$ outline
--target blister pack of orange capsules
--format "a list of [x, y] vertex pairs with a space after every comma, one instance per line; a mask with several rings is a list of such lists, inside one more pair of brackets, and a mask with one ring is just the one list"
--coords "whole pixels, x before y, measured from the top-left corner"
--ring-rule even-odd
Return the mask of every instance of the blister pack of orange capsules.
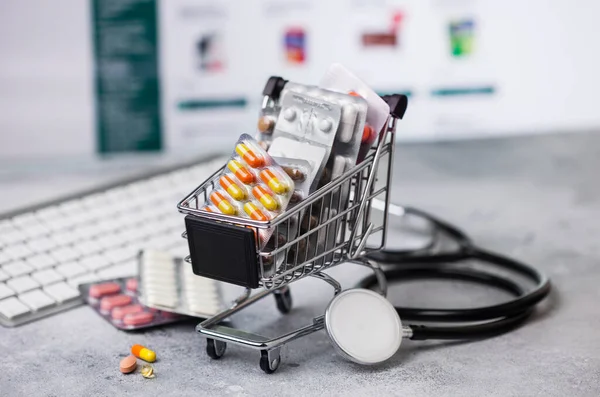
[[[287, 207], [294, 190], [294, 182], [282, 168], [275, 161], [250, 135], [242, 134], [236, 144], [234, 152], [223, 172], [215, 178], [215, 185], [220, 187], [212, 192], [209, 196], [209, 204], [201, 209], [211, 212], [218, 212], [228, 215], [237, 216], [258, 221], [268, 221], [282, 213]], [[264, 246], [271, 234], [265, 232], [260, 234], [260, 245]]]

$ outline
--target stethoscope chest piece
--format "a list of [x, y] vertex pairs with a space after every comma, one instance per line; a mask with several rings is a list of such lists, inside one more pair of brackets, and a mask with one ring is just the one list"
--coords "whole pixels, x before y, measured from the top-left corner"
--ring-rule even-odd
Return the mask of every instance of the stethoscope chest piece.
[[362, 364], [375, 364], [385, 361], [394, 355], [402, 343], [402, 324], [400, 318], [393, 306], [385, 297], [371, 290], [358, 288], [344, 291], [333, 298], [326, 311], [325, 318], [325, 325], [329, 336], [334, 346], [342, 355], [352, 361]]

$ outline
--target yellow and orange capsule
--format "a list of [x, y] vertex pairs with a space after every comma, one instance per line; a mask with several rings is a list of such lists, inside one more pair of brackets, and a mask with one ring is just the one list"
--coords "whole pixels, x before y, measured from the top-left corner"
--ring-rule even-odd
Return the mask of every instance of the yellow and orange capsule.
[[252, 193], [255, 198], [258, 199], [265, 208], [270, 211], [276, 211], [279, 205], [276, 199], [271, 195], [269, 191], [262, 186], [258, 185], [252, 189]]
[[229, 170], [234, 173], [237, 178], [244, 184], [249, 184], [254, 182], [254, 175], [243, 165], [239, 161], [232, 159], [227, 165]]
[[232, 198], [238, 201], [244, 200], [246, 196], [245, 191], [237, 185], [235, 181], [228, 175], [223, 175], [220, 179], [220, 185], [230, 194]]
[[287, 184], [284, 182], [282, 182], [274, 172], [268, 168], [261, 171], [260, 176], [264, 183], [266, 183], [272, 191], [278, 194], [283, 194], [287, 192], [288, 188]]
[[248, 202], [244, 204], [244, 210], [248, 215], [251, 219], [259, 221], [266, 221], [270, 219], [256, 206], [256, 205], [251, 202]]
[[238, 155], [242, 157], [243, 160], [253, 168], [258, 168], [264, 166], [264, 159], [261, 154], [257, 154], [253, 151], [244, 143], [240, 143], [236, 146], [235, 150]]
[[213, 203], [223, 214], [230, 215], [235, 215], [237, 211], [225, 197], [220, 191], [215, 191], [210, 194], [210, 199]]

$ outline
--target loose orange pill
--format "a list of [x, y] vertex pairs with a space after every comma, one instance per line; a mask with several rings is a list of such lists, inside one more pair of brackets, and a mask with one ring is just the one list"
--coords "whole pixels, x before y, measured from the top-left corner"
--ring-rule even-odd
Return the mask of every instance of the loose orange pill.
[[251, 219], [259, 221], [266, 221], [269, 219], [256, 205], [251, 202], [247, 202], [244, 206], [244, 211], [249, 215]]
[[210, 199], [214, 205], [218, 207], [221, 212], [228, 215], [236, 215], [236, 209], [229, 202], [224, 196], [223, 194], [218, 191], [211, 192]]
[[136, 344], [132, 346], [131, 350], [132, 354], [141, 359], [147, 362], [154, 362], [156, 359], [156, 353], [153, 351], [141, 345], [137, 344]]
[[235, 150], [238, 155], [240, 155], [247, 164], [254, 168], [258, 168], [264, 166], [264, 160], [263, 156], [252, 151], [245, 143], [241, 143], [236, 146]]
[[120, 371], [125, 374], [133, 372], [137, 367], [137, 360], [135, 356], [131, 355], [129, 355], [121, 360], [120, 365]]
[[261, 179], [276, 193], [279, 194], [283, 194], [287, 192], [288, 188], [287, 184], [279, 180], [278, 176], [270, 169], [268, 168], [260, 172]]
[[228, 163], [228, 167], [242, 183], [247, 184], [254, 182], [254, 174], [253, 174], [237, 160], [230, 160]]
[[220, 185], [230, 194], [232, 198], [239, 201], [244, 199], [246, 195], [245, 193], [236, 183], [229, 175], [223, 175], [220, 179]]
[[269, 191], [262, 186], [257, 184], [252, 190], [254, 197], [260, 201], [267, 210], [273, 211], [277, 210], [278, 206], [277, 200], [271, 195]]

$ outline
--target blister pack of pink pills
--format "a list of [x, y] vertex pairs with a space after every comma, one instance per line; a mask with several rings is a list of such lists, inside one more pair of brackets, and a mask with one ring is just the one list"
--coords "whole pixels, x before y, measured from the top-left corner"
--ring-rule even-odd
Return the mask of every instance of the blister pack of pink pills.
[[138, 278], [122, 278], [79, 285], [80, 294], [89, 306], [113, 326], [119, 329], [129, 331], [149, 328], [191, 319], [191, 317], [152, 308], [142, 305], [138, 298]]

